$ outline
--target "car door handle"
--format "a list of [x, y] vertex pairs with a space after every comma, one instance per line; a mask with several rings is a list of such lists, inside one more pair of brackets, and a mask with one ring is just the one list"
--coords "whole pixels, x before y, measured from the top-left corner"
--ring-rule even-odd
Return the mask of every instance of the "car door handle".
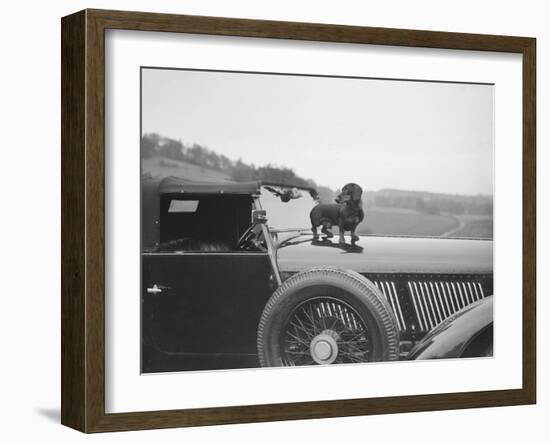
[[164, 292], [165, 293], [170, 291], [170, 287], [160, 286], [156, 284], [155, 284], [151, 287], [147, 287], [147, 289], [146, 290], [148, 294], [157, 295], [158, 295]]

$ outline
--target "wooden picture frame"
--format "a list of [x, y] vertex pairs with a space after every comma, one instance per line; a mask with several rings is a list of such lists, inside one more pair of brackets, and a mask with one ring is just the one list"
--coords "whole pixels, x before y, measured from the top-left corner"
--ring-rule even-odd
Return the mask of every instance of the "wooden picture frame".
[[[536, 401], [536, 150], [536, 41], [532, 38], [302, 23], [99, 10], [85, 10], [62, 18], [62, 341], [62, 424], [86, 432], [99, 432], [300, 419], [530, 404]], [[503, 390], [290, 403], [108, 414], [105, 409], [105, 159], [105, 33], [107, 29], [151, 31], [314, 41], [515, 53], [522, 55], [523, 75], [523, 222], [523, 380], [521, 389]]]

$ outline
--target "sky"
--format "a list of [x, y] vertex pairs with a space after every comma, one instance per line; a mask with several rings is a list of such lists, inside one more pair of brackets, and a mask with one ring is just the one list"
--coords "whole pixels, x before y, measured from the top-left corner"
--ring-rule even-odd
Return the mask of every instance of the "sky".
[[195, 71], [143, 68], [142, 73], [142, 134], [154, 133], [182, 141], [185, 145], [200, 144], [233, 160], [239, 159], [260, 166], [268, 163], [291, 168], [299, 175], [336, 190], [349, 182], [357, 182], [366, 190], [389, 188], [459, 194], [493, 194], [493, 150], [494, 86], [488, 85], [373, 79]]

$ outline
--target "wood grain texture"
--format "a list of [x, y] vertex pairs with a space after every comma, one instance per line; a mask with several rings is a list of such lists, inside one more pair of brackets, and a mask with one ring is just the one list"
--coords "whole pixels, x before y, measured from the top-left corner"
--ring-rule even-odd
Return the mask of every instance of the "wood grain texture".
[[86, 223], [86, 319], [87, 323], [86, 332], [87, 357], [86, 362], [86, 386], [87, 390], [86, 417], [86, 431], [91, 431], [103, 417], [105, 413], [105, 254], [105, 88], [104, 80], [105, 74], [104, 28], [101, 22], [92, 18], [90, 12], [86, 11], [87, 18], [86, 23], [86, 101], [87, 105], [86, 122], [86, 204], [87, 208]]
[[62, 257], [61, 274], [62, 278], [61, 317], [62, 322], [61, 339], [61, 372], [62, 378], [61, 423], [82, 430], [85, 426], [85, 407], [86, 403], [85, 388], [85, 318], [84, 299], [86, 291], [84, 286], [85, 274], [85, 249], [84, 242], [85, 220], [84, 178], [85, 126], [85, 58], [83, 48], [85, 37], [84, 29], [85, 13], [80, 12], [63, 19], [62, 34], [61, 100], [62, 104], [62, 125], [61, 136], [62, 146], [61, 207]]
[[307, 23], [197, 16], [120, 11], [88, 10], [94, 19], [101, 21], [106, 29], [121, 29], [166, 32], [179, 32], [203, 34], [314, 41], [402, 46], [485, 51], [515, 52], [521, 53], [530, 39], [521, 37], [414, 30]]
[[[527, 404], [534, 403], [536, 396], [535, 308], [536, 258], [535, 252], [536, 232], [536, 180], [535, 131], [536, 127], [535, 74], [535, 40], [531, 38], [300, 23], [96, 10], [85, 10], [62, 19], [62, 423], [85, 432], [114, 431], [329, 417]], [[523, 385], [521, 389], [396, 397], [198, 409], [105, 414], [105, 177], [105, 86], [104, 82], [105, 62], [104, 34], [106, 29], [117, 29], [221, 35], [365, 44], [522, 53], [523, 59]]]
[[523, 54], [523, 388], [530, 399], [530, 403], [536, 403], [536, 39], [531, 39], [524, 49]]

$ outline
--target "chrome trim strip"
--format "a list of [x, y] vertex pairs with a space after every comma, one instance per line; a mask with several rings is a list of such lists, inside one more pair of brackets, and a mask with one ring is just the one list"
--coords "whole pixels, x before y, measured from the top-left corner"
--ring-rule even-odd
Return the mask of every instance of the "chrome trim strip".
[[[435, 325], [433, 319], [433, 304], [432, 306], [428, 295], [424, 292], [424, 285], [423, 281], [418, 283], [420, 290], [422, 294], [422, 298], [424, 302], [425, 308], [426, 306], [427, 317], [430, 325], [430, 329], [434, 327]], [[430, 301], [430, 305], [428, 305], [428, 301]], [[431, 309], [430, 311], [430, 307], [431, 306]]]
[[[386, 282], [382, 282], [381, 285], [386, 288], [385, 289], [384, 291], [386, 294], [387, 298], [388, 298], [392, 308], [394, 314], [397, 318], [397, 309], [393, 298], [389, 290], [389, 284]], [[401, 327], [398, 320], [398, 327], [401, 331]], [[387, 293], [386, 291], [387, 289]]]
[[430, 290], [428, 283], [425, 281], [421, 281], [423, 282], [419, 282], [424, 291], [425, 290], [426, 297], [429, 304], [429, 310], [430, 316], [433, 322], [433, 327], [435, 327], [436, 326], [438, 322], [435, 309]]
[[463, 308], [467, 306], [468, 304], [466, 302], [464, 294], [462, 291], [460, 282], [457, 282], [456, 285], [457, 285], [457, 289], [461, 297], [461, 299], [463, 304]]
[[482, 297], [478, 290], [477, 284], [474, 282], [473, 284], [472, 282], [473, 289], [475, 293], [477, 301], [482, 299]]
[[468, 295], [467, 285], [463, 282], [462, 283], [462, 287], [464, 290], [464, 297], [465, 295], [467, 302], [468, 300], [468, 305], [472, 304], [474, 301], [473, 296], [472, 298], [469, 296]]
[[438, 319], [439, 317], [438, 323], [442, 322], [444, 318], [444, 317], [441, 312], [437, 300], [435, 291], [433, 287], [433, 284], [430, 280], [429, 284], [433, 300], [436, 307], [437, 313]]
[[[443, 285], [441, 282], [437, 282], [436, 285], [437, 290], [439, 298], [444, 300], [445, 305], [446, 309], [446, 317], [448, 317], [452, 314], [449, 305], [448, 300], [448, 296], [445, 294]], [[443, 297], [440, 293], [443, 292]], [[441, 291], [440, 290], [441, 287]]]
[[452, 289], [453, 298], [455, 302], [456, 306], [456, 311], [460, 310], [463, 307], [461, 307], [459, 298], [456, 291], [456, 288], [453, 282], [451, 282], [450, 285], [451, 291]]
[[464, 307], [464, 305], [461, 305], [461, 299], [458, 294], [456, 286], [454, 282], [451, 282], [451, 288], [452, 286], [454, 296], [457, 302], [458, 311]]
[[391, 296], [391, 292], [389, 291], [388, 284], [386, 281], [376, 281], [376, 285], [379, 290], [384, 296], [386, 300], [390, 306], [392, 310], [392, 311], [396, 318], [398, 323], [398, 327], [400, 331], [402, 330], [397, 315], [397, 310], [393, 297]]
[[473, 291], [477, 302], [478, 301], [481, 299], [481, 298], [477, 290], [475, 282], [471, 282], [472, 291]]
[[468, 298], [467, 291], [466, 293], [465, 287], [463, 282], [457, 282], [457, 284], [458, 288], [464, 299], [465, 305], [466, 306], [470, 304], [470, 300]]
[[472, 298], [473, 302], [476, 302], [478, 300], [474, 293], [473, 292], [472, 288], [472, 284], [473, 283], [469, 282], [467, 284], [469, 292]]
[[421, 294], [420, 287], [418, 283], [414, 282], [415, 292], [416, 290], [418, 300], [422, 313], [425, 324], [426, 331], [430, 331], [429, 314], [427, 304], [423, 301], [425, 301]]
[[485, 298], [485, 295], [483, 289], [483, 285], [482, 287], [481, 283], [478, 282], [477, 284], [479, 288], [481, 293], [481, 297], [484, 298]]
[[424, 282], [422, 282], [422, 287], [424, 287], [426, 291], [426, 296], [430, 305], [431, 311], [430, 309], [431, 318], [433, 321], [433, 326], [431, 327], [435, 327], [438, 323], [439, 321], [437, 320], [438, 318], [436, 314], [436, 309], [435, 309], [431, 294], [430, 293], [428, 283]]
[[409, 292], [413, 301], [413, 304], [416, 315], [417, 320], [420, 326], [420, 331], [425, 331], [425, 327], [420, 316], [416, 300], [416, 297], [412, 289], [412, 286], [410, 281], [408, 281]]
[[416, 282], [412, 282], [412, 286], [414, 291], [415, 297], [416, 301], [417, 300], [421, 315], [422, 322], [423, 326], [423, 329], [427, 331], [429, 326], [421, 299], [420, 293], [417, 286]]
[[418, 315], [417, 318], [418, 322], [420, 326], [420, 330], [425, 330], [426, 326], [423, 319], [423, 313], [420, 307], [420, 302], [417, 295], [414, 281], [408, 281], [409, 292], [411, 296], [413, 299], [414, 305]]
[[391, 282], [391, 286], [398, 308], [399, 316], [401, 320], [402, 327], [402, 331], [406, 329], [406, 325], [402, 311], [401, 305], [397, 292], [395, 284], [392, 280]]
[[383, 283], [376, 281], [376, 285], [379, 291], [383, 294], [385, 298], [388, 303], [390, 302], [388, 295], [385, 290], [384, 287]]

